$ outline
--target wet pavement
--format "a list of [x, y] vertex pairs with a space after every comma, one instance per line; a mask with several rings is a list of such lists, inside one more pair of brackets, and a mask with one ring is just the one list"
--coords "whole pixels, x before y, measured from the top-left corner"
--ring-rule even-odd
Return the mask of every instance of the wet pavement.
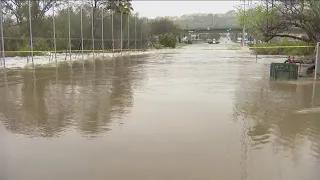
[[126, 179], [135, 180], [149, 179], [156, 180], [192, 180], [197, 179], [258, 180], [315, 180], [320, 178], [320, 83], [314, 83], [309, 80], [302, 79], [297, 82], [269, 82], [269, 63], [285, 59], [273, 56], [262, 56], [257, 60], [250, 53], [239, 50], [230, 50], [229, 45], [221, 44], [217, 45], [199, 44], [157, 54], [119, 58], [113, 61], [98, 61], [96, 67], [86, 64], [84, 70], [81, 64], [73, 66], [72, 73], [69, 67], [39, 69], [34, 72], [30, 70], [11, 71], [0, 75], [0, 180], [89, 180], [122, 180]]

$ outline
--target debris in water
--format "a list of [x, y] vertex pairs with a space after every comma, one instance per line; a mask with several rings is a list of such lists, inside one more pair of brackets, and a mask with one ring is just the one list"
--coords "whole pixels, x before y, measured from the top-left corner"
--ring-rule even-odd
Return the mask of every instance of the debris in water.
[[317, 107], [313, 108], [307, 108], [296, 111], [295, 113], [300, 114], [316, 113], [320, 113], [320, 107]]

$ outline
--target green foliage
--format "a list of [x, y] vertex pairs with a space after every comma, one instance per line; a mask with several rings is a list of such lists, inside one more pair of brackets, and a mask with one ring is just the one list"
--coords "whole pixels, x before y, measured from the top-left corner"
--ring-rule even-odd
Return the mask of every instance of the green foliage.
[[[102, 28], [101, 23], [102, 20], [101, 13], [102, 8], [104, 8], [104, 16], [103, 21], [104, 27], [104, 31], [103, 35], [105, 40], [104, 43], [105, 50], [110, 50], [112, 47], [112, 35], [111, 31], [112, 17], [110, 12], [114, 12], [113, 17], [114, 31], [113, 35], [115, 40], [114, 44], [115, 50], [121, 47], [120, 37], [121, 31], [121, 15], [119, 12], [123, 13], [122, 19], [123, 49], [131, 49], [135, 48], [135, 43], [134, 38], [144, 41], [138, 42], [136, 48], [143, 49], [147, 47], [150, 32], [149, 25], [145, 19], [130, 15], [128, 15], [132, 9], [131, 4], [131, 0], [120, 0], [118, 5], [118, 1], [108, 1], [94, 0], [94, 15], [92, 16], [92, 1], [88, 2], [84, 1], [83, 6], [83, 33], [84, 43], [83, 45], [85, 50], [91, 50], [93, 45], [92, 43], [92, 17], [94, 20], [93, 25], [93, 32], [95, 40], [95, 49], [101, 49]], [[55, 20], [56, 46], [57, 50], [69, 50], [68, 31], [68, 11], [66, 1], [61, 1], [49, 0], [45, 1], [39, 0], [34, 0], [31, 7], [32, 19], [33, 51], [54, 51], [53, 40], [53, 20], [51, 11], [54, 5], [59, 6], [55, 11]], [[18, 51], [16, 52], [6, 52], [5, 56], [29, 56], [30, 52], [18, 52], [21, 51], [30, 51], [28, 1], [14, 0], [2, 2], [5, 13], [3, 26], [5, 39], [4, 38], [5, 51]], [[70, 22], [71, 50], [77, 50], [81, 49], [81, 23], [80, 4], [71, 4], [70, 13]], [[130, 35], [130, 42], [126, 41]], [[128, 28], [128, 21], [130, 22]], [[134, 30], [136, 26], [137, 31]], [[40, 53], [36, 52], [35, 55]]]
[[176, 37], [175, 35], [170, 33], [167, 33], [159, 36], [159, 40], [160, 44], [164, 46], [165, 47], [175, 48], [176, 46]]
[[[131, 0], [112, 1], [108, 0], [109, 1], [101, 1], [105, 6], [107, 10], [111, 10], [118, 13], [129, 14], [130, 14], [131, 11], [133, 11], [132, 4], [131, 5]], [[95, 2], [99, 2], [99, 0], [95, 0]]]
[[245, 10], [239, 9], [238, 24], [242, 27], [244, 24], [248, 33], [252, 34], [259, 39], [267, 42], [271, 40], [276, 37], [285, 38], [290, 38], [310, 43], [314, 43], [318, 41], [320, 36], [320, 26], [319, 22], [320, 16], [320, 1], [313, 1], [315, 0], [307, 1], [302, 0], [294, 3], [289, 3], [285, 1], [277, 2], [271, 1], [261, 1], [256, 6]]
[[[252, 44], [249, 46], [254, 47], [265, 47], [267, 48], [263, 48], [253, 49], [254, 53], [260, 55], [283, 55], [300, 56], [313, 55], [315, 52], [315, 44], [312, 44], [300, 41], [289, 41], [288, 38], [284, 38], [280, 40], [278, 39], [273, 41], [267, 44], [260, 44], [254, 45]], [[289, 48], [284, 46], [314, 46], [312, 47], [291, 47]], [[269, 48], [271, 47], [276, 47], [274, 48]], [[283, 48], [280, 47], [283, 46]]]
[[271, 24], [275, 24], [277, 21], [277, 12], [276, 8], [268, 8], [268, 10], [264, 7], [265, 6], [261, 4], [259, 5], [258, 5], [254, 8], [248, 9], [244, 11], [243, 9], [239, 9], [238, 12], [238, 26], [243, 27], [245, 24], [246, 30], [246, 32], [251, 34], [258, 38], [263, 40], [265, 36], [263, 36], [266, 32], [269, 25]]
[[156, 44], [155, 47], [157, 49], [162, 49], [162, 45], [160, 44]]
[[151, 35], [160, 35], [168, 33], [171, 33], [177, 35], [180, 33], [180, 30], [177, 24], [175, 24], [172, 20], [165, 18], [159, 18], [152, 21], [150, 27], [151, 30], [150, 31]]

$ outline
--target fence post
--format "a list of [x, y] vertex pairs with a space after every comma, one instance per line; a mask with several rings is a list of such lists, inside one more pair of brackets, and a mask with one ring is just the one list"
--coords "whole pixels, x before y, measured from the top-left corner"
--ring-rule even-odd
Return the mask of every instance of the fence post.
[[91, 25], [92, 35], [92, 47], [93, 59], [94, 69], [95, 67], [95, 51], [94, 53], [95, 48], [94, 43], [95, 43], [94, 36], [94, 3], [93, 5], [94, 1], [92, 1], [92, 9], [91, 18], [92, 24], [91, 22], [92, 27]]
[[142, 22], [140, 24], [141, 28], [140, 41], [140, 50], [144, 49], [143, 48], [143, 21], [141, 18], [140, 22]]
[[120, 31], [121, 29], [120, 36], [120, 40], [121, 38], [120, 42], [121, 40], [120, 51], [122, 54], [123, 44], [123, 24], [122, 26], [123, 20], [123, 13], [121, 13], [121, 21], [120, 19], [121, 26]]
[[54, 53], [55, 61], [57, 67], [57, 63], [56, 50], [57, 52], [56, 43], [56, 35], [55, 20], [55, 10], [56, 0], [54, 1], [53, 10], [52, 8], [53, 12], [53, 19], [52, 17], [53, 23], [53, 39]]
[[84, 48], [83, 33], [83, 0], [81, 0], [80, 13], [81, 13], [80, 17], [81, 21], [80, 23], [81, 27], [80, 26], [81, 30], [81, 52], [82, 56], [83, 70], [84, 68], [84, 50], [83, 52]]
[[150, 33], [149, 35], [150, 31], [149, 26], [149, 21], [150, 20], [146, 19], [146, 27], [147, 31], [146, 38], [146, 49], [147, 49], [151, 48], [149, 46], [150, 41], [149, 37]]
[[319, 45], [320, 47], [320, 42], [317, 42], [317, 44], [316, 51], [317, 49], [316, 54], [315, 69], [314, 74], [314, 78], [316, 81], [317, 77], [317, 76], [320, 72], [320, 61], [319, 63], [320, 59], [319, 58], [320, 54], [320, 50]]
[[68, 0], [68, 37], [69, 51], [69, 58], [71, 64], [71, 29], [70, 14], [70, 0]]
[[101, 17], [102, 21], [101, 19], [101, 28], [102, 26], [101, 33], [101, 39], [102, 53], [102, 57], [104, 60], [104, 10], [102, 7], [101, 14], [102, 14]]
[[111, 14], [112, 18], [112, 23], [111, 24], [112, 28], [111, 32], [112, 30], [112, 43], [113, 55], [114, 57], [114, 47], [115, 49], [114, 45], [115, 47], [114, 42], [114, 13], [113, 10]]
[[128, 19], [128, 35], [127, 39], [128, 39], [127, 45], [128, 47], [127, 48], [129, 51], [130, 47], [130, 14], [127, 15]]
[[137, 14], [135, 14], [135, 52], [137, 49], [136, 45], [137, 47], [137, 26], [136, 28], [137, 24]]
[[4, 40], [3, 25], [3, 14], [2, 5], [2, 1], [0, 1], [0, 7], [1, 11], [0, 18], [0, 22], [1, 38], [1, 45], [2, 57], [2, 61], [0, 61], [0, 67], [2, 64], [5, 68], [6, 64], [5, 66], [5, 61], [4, 46]]
[[30, 48], [31, 54], [32, 64], [34, 68], [33, 50], [33, 43], [32, 28], [32, 24], [31, 9], [31, 4], [30, 0], [28, 0], [28, 9], [29, 19], [29, 23], [30, 39]]

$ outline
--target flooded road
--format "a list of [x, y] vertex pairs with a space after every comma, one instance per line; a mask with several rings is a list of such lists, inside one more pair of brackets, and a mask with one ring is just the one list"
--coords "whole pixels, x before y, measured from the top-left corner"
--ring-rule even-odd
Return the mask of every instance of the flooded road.
[[[181, 180], [209, 179], [238, 180], [315, 180], [320, 178], [320, 84], [302, 80], [295, 82], [269, 82], [269, 63], [275, 61], [284, 59], [261, 57], [257, 60], [247, 52], [231, 50], [227, 50], [226, 45], [212, 45], [202, 44], [188, 46], [161, 54], [123, 58], [106, 62], [99, 62], [95, 69], [89, 65], [82, 69], [82, 65], [74, 66], [71, 75], [69, 67], [60, 67], [58, 71], [54, 69], [39, 69], [34, 73], [27, 71], [10, 71], [7, 75], [1, 74], [0, 103], [0, 180], [106, 180], [143, 180]], [[220, 47], [220, 50], [209, 49], [214, 46]]]

